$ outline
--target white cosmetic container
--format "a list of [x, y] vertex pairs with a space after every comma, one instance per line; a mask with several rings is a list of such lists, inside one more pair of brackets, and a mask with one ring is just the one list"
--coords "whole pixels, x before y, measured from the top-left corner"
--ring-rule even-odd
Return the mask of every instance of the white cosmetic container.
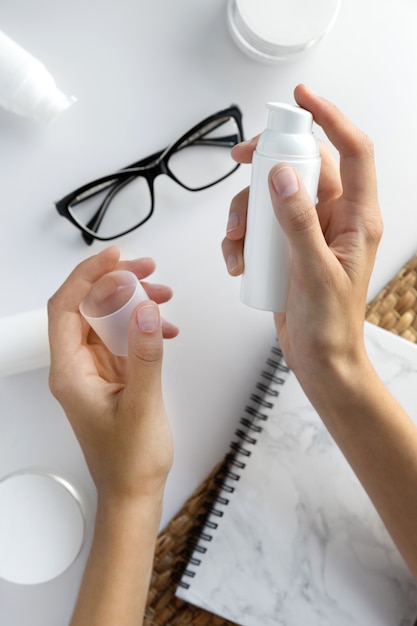
[[318, 43], [329, 31], [334, 26], [342, 0], [273, 0], [228, 0], [227, 15], [227, 21], [230, 33], [237, 46], [246, 54], [254, 60], [273, 64], [299, 57]]
[[47, 122], [60, 112], [65, 110], [75, 101], [74, 97], [66, 95], [58, 89], [54, 79], [42, 63], [4, 33], [0, 31], [0, 106], [19, 115], [32, 118], [38, 121]]
[[0, 479], [0, 578], [9, 582], [22, 585], [38, 585], [53, 580], [65, 572], [76, 560], [82, 548], [85, 535], [85, 506], [80, 493], [67, 478], [44, 470], [33, 469], [20, 471]]
[[312, 132], [313, 119], [311, 113], [299, 107], [280, 103], [268, 103], [269, 114], [267, 128], [260, 136], [252, 163], [252, 170], [244, 251], [244, 270], [241, 287], [241, 298], [244, 303], [252, 307], [273, 312], [285, 311], [287, 302], [291, 261], [288, 242], [275, 215], [269, 191], [268, 179], [271, 168], [277, 163], [286, 162], [297, 170], [314, 204], [316, 203], [318, 182], [320, 171], [320, 158], [318, 144]]

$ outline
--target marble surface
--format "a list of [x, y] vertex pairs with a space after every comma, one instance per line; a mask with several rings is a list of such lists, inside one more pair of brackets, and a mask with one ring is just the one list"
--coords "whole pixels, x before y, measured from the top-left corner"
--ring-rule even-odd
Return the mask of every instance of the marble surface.
[[[289, 373], [267, 421], [263, 422], [263, 433], [247, 432], [258, 439], [256, 445], [244, 445], [251, 450], [250, 458], [238, 457], [247, 464], [238, 481], [228, 481], [235, 489], [226, 507], [216, 506], [224, 511], [223, 517], [212, 516], [210, 520], [218, 524], [210, 542], [200, 542], [207, 550], [203, 557], [197, 551], [194, 557], [202, 559], [194, 578], [183, 577], [183, 582], [190, 585], [188, 590], [178, 588], [178, 596], [245, 626], [261, 626], [307, 624], [311, 626], [412, 626], [417, 616], [417, 587], [363, 489], [307, 399], [293, 374]], [[369, 353], [384, 382], [417, 422], [415, 391], [417, 384], [417, 346], [376, 327], [367, 324], [366, 335]]]

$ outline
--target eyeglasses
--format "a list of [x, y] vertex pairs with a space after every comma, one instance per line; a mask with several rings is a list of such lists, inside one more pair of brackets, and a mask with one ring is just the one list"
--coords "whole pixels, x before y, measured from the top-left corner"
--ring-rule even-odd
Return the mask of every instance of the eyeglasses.
[[79, 188], [54, 204], [60, 214], [81, 230], [84, 239], [89, 246], [95, 239], [105, 241], [113, 239], [128, 233], [144, 224], [152, 215], [154, 208], [154, 180], [161, 174], [165, 174], [184, 188], [191, 191], [198, 191], [209, 188], [231, 175], [240, 166], [231, 159], [230, 152], [232, 147], [243, 140], [242, 113], [235, 104], [230, 107], [218, 112], [197, 124], [170, 146], [110, 175], [98, 179]]

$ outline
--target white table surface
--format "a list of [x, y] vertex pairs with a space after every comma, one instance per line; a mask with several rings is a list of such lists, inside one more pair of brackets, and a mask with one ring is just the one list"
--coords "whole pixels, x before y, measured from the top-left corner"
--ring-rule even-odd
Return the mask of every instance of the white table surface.
[[[417, 245], [417, 202], [413, 186], [417, 175], [417, 85], [414, 68], [417, 57], [417, 4], [411, 0], [344, 0], [335, 28], [320, 46], [301, 60], [279, 66], [262, 65], [244, 56], [231, 40], [226, 27], [226, 0], [199, 1], [191, 0], [100, 0], [61, 2], [54, 0], [1, 0], [0, 28], [45, 63], [62, 90], [78, 97], [77, 104], [45, 126], [0, 110], [0, 197], [3, 226], [0, 230], [1, 284], [0, 316], [40, 308], [77, 263], [105, 246], [98, 242], [87, 248], [74, 227], [58, 215], [52, 203], [79, 185], [109, 173], [165, 146], [202, 118], [234, 102], [241, 106], [247, 138], [262, 130], [266, 122], [265, 101], [293, 101], [293, 87], [301, 81], [338, 104], [375, 141], [380, 199], [385, 228], [368, 295], [371, 299], [415, 252]], [[168, 522], [225, 452], [249, 392], [262, 365], [274, 333], [271, 315], [244, 307], [239, 300], [239, 280], [228, 277], [220, 251], [231, 197], [248, 183], [250, 171], [246, 165], [221, 184], [195, 195], [160, 177], [156, 184], [156, 213], [144, 227], [116, 241], [124, 257], [153, 256], [158, 264], [155, 280], [172, 285], [176, 295], [163, 309], [164, 314], [181, 327], [181, 336], [166, 344], [164, 370], [166, 402], [171, 418], [176, 450], [174, 466], [168, 482], [162, 526]], [[86, 498], [89, 538], [94, 514], [94, 492], [80, 451], [62, 412], [48, 391], [46, 368], [0, 379], [0, 477], [22, 467], [41, 466], [66, 474], [81, 486]], [[81, 556], [70, 570], [50, 583], [26, 588], [0, 581], [0, 626], [63, 626], [67, 624], [88, 549], [88, 540]]]

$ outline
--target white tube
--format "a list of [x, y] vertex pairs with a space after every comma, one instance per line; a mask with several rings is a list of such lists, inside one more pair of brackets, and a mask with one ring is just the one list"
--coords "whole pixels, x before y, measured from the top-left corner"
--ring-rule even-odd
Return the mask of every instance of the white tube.
[[31, 117], [39, 121], [48, 121], [58, 113], [68, 108], [76, 99], [72, 96], [68, 96], [58, 89], [54, 79], [42, 63], [4, 33], [0, 31], [0, 105], [4, 108], [22, 116]]
[[50, 360], [48, 334], [47, 308], [43, 308], [0, 318], [0, 376], [7, 376], [35, 369], [49, 366]]

